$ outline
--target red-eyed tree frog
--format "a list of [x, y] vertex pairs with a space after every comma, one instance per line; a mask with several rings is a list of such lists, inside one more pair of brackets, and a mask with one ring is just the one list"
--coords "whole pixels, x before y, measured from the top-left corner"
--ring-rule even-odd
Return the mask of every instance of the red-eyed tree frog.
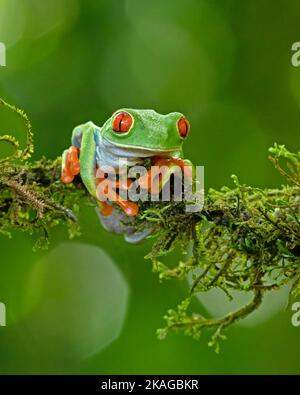
[[[142, 165], [146, 159], [151, 158], [154, 166], [171, 166], [175, 164], [183, 168], [189, 161], [183, 160], [182, 145], [189, 133], [190, 127], [189, 123], [185, 116], [178, 112], [173, 112], [166, 115], [161, 115], [153, 110], [131, 109], [119, 109], [101, 127], [97, 126], [92, 122], [88, 122], [75, 128], [72, 134], [72, 145], [69, 149], [64, 151], [62, 158], [62, 171], [61, 180], [65, 183], [71, 183], [76, 175], [80, 175], [83, 183], [92, 196], [97, 199], [97, 188], [96, 169], [109, 166], [118, 169], [121, 159], [126, 159], [128, 166]], [[104, 227], [117, 233], [126, 233], [128, 241], [135, 242], [144, 237], [132, 236], [130, 241], [130, 225], [124, 228], [122, 224], [123, 217], [136, 217], [140, 208], [136, 202], [119, 199], [115, 203], [122, 209], [115, 212], [114, 208], [108, 198], [108, 202], [99, 202], [101, 221]], [[141, 187], [148, 188], [147, 174], [139, 180]]]

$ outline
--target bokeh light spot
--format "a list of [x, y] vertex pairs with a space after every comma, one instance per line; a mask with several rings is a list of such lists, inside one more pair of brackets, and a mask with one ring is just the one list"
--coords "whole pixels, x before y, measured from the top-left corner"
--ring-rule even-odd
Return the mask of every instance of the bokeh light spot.
[[26, 327], [31, 339], [32, 347], [43, 348], [54, 350], [56, 355], [73, 356], [77, 358], [83, 358], [100, 351], [111, 343], [120, 335], [123, 324], [128, 303], [128, 285], [122, 274], [110, 257], [98, 247], [76, 243], [66, 243], [60, 245], [50, 252], [40, 261], [35, 266], [30, 277], [29, 288], [25, 296], [25, 308], [28, 312], [26, 319]]

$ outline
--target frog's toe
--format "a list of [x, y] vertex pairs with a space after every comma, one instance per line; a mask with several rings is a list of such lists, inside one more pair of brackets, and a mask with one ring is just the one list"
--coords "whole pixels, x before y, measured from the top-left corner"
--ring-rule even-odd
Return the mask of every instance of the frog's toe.
[[67, 165], [70, 171], [73, 175], [78, 175], [80, 172], [80, 164], [78, 154], [79, 156], [79, 149], [74, 146], [71, 146], [68, 151], [67, 156]]
[[61, 181], [64, 183], [70, 183], [74, 180], [75, 176], [79, 174], [80, 172], [80, 164], [78, 156], [79, 150], [75, 147], [71, 146], [68, 150], [65, 150], [62, 156], [62, 162]]
[[74, 176], [66, 172], [63, 172], [60, 179], [61, 179], [62, 182], [67, 184], [72, 182], [74, 180]]

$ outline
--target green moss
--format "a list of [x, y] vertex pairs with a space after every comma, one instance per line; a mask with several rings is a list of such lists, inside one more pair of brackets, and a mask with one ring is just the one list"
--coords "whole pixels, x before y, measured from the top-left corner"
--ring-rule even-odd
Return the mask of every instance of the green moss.
[[79, 233], [79, 228], [76, 218], [83, 197], [86, 196], [86, 192], [80, 181], [66, 186], [59, 181], [60, 176], [61, 158], [54, 160], [48, 160], [44, 158], [35, 162], [27, 162], [33, 152], [33, 134], [31, 124], [26, 114], [21, 110], [1, 100], [0, 104], [14, 112], [24, 120], [27, 134], [27, 143], [25, 149], [20, 149], [20, 143], [13, 137], [8, 135], [0, 136], [0, 141], [11, 144], [15, 149], [14, 153], [9, 157], [0, 160], [0, 233], [9, 236], [11, 231], [16, 229], [36, 235], [35, 248], [44, 248], [48, 247], [50, 229], [62, 223], [67, 225], [70, 237], [73, 237]]
[[[158, 331], [159, 338], [165, 337], [169, 331], [180, 330], [198, 339], [203, 328], [214, 328], [215, 332], [209, 345], [214, 347], [218, 351], [223, 329], [254, 311], [260, 304], [266, 291], [279, 288], [293, 280], [294, 284], [291, 293], [291, 299], [300, 293], [300, 217], [299, 213], [300, 199], [299, 177], [300, 173], [300, 153], [296, 154], [291, 153], [283, 146], [276, 145], [270, 149], [271, 159], [277, 168], [286, 178], [289, 184], [277, 189], [259, 189], [239, 184], [237, 176], [233, 176], [234, 188], [223, 187], [220, 191], [211, 189], [206, 193], [204, 210], [200, 213], [186, 214], [181, 207], [174, 204], [164, 209], [151, 210], [146, 219], [160, 218], [157, 224], [158, 237], [148, 258], [152, 260], [154, 269], [161, 279], [185, 279], [192, 273], [193, 279], [187, 299], [180, 303], [176, 309], [169, 310], [165, 318], [167, 323], [166, 327]], [[197, 293], [207, 291], [215, 287], [223, 290], [225, 295], [230, 298], [233, 290], [252, 292], [254, 297], [249, 304], [236, 311], [218, 319], [204, 317], [189, 311], [190, 303]], [[184, 262], [179, 262], [178, 266], [170, 268], [158, 260], [177, 246], [186, 250], [193, 240], [193, 251], [190, 258]], [[284, 161], [285, 169], [280, 163]]]

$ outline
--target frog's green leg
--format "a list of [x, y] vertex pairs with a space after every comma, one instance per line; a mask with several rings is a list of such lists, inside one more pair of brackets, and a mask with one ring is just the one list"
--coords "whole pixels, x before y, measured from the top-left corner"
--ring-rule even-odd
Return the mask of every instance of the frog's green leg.
[[80, 172], [81, 178], [85, 186], [91, 195], [96, 198], [98, 203], [101, 214], [105, 216], [109, 216], [113, 213], [113, 208], [110, 204], [105, 201], [100, 201], [97, 196], [97, 186], [102, 180], [96, 178], [96, 150], [95, 129], [95, 125], [91, 122], [89, 122], [84, 125], [80, 125], [73, 130], [72, 137], [72, 144], [80, 148]]
[[[95, 125], [91, 122], [79, 126], [74, 129], [72, 135], [72, 146], [63, 153], [62, 162], [62, 173], [61, 180], [66, 183], [73, 182], [74, 176], [80, 173], [82, 181], [88, 191], [93, 197], [97, 198], [96, 193], [96, 179], [95, 175], [96, 165], [96, 158]], [[80, 157], [78, 158], [79, 150], [80, 152]], [[98, 203], [102, 206], [101, 202]]]
[[96, 152], [95, 129], [95, 125], [91, 122], [87, 122], [85, 125], [75, 128], [72, 135], [72, 144], [78, 144], [80, 138], [80, 173], [82, 181], [85, 186], [90, 194], [95, 198], [97, 198], [96, 191], [96, 179], [95, 175], [96, 169]]

